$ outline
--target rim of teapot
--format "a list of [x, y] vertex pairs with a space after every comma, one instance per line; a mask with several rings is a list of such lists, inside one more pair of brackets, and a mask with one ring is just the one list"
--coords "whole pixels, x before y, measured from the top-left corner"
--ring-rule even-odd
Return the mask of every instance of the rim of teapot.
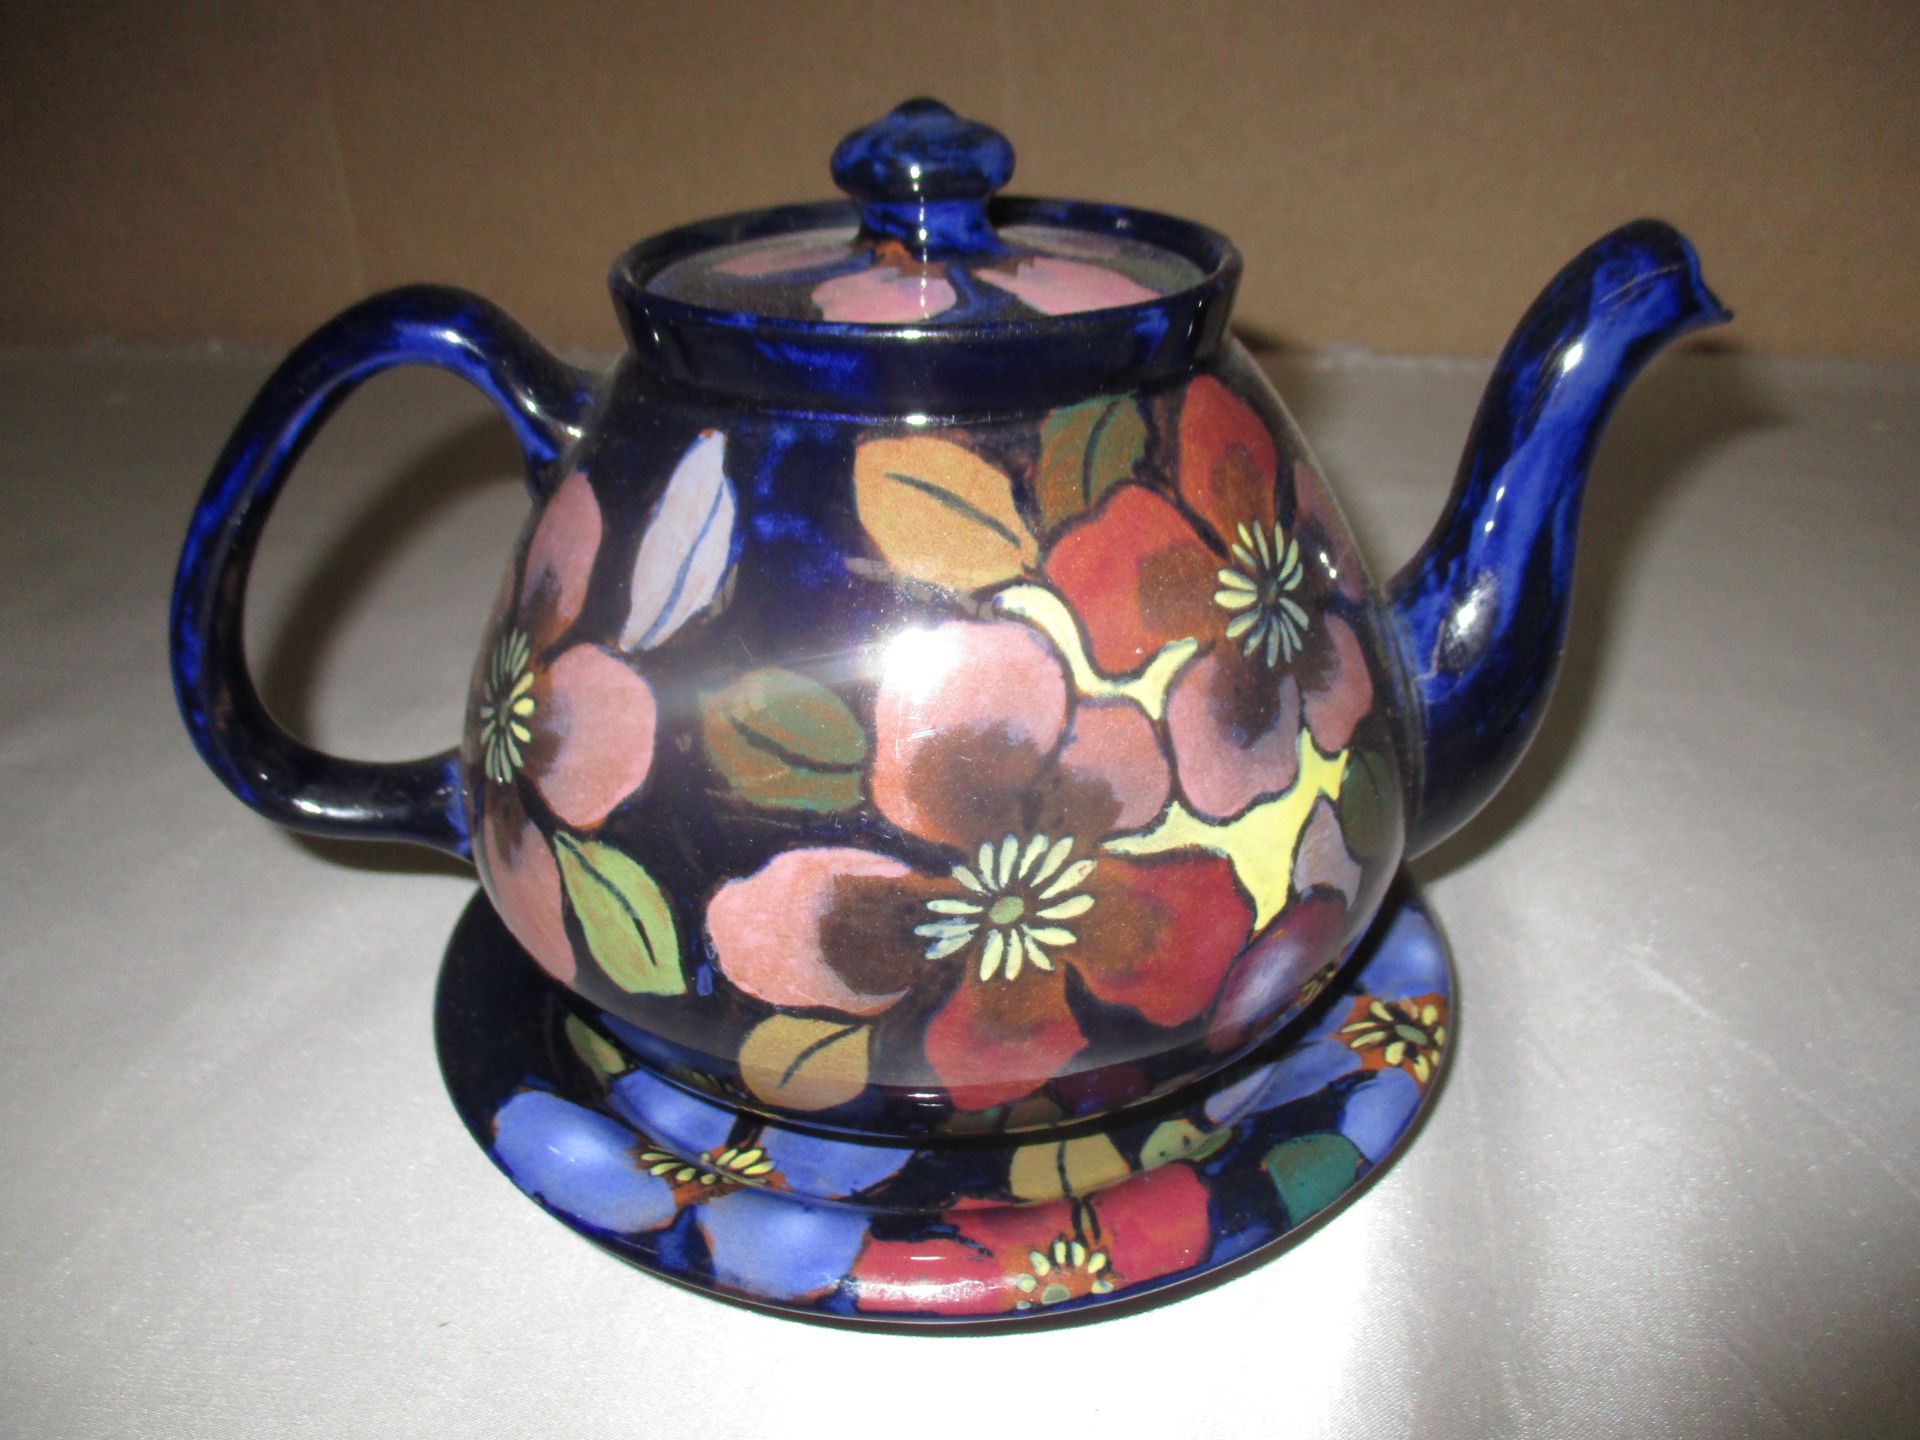
[[1184, 373], [1212, 356], [1224, 341], [1243, 262], [1230, 239], [1211, 228], [1165, 213], [1095, 202], [998, 195], [988, 207], [994, 226], [1044, 226], [1139, 240], [1181, 256], [1202, 272], [1198, 282], [1150, 300], [1060, 315], [954, 324], [870, 323], [791, 317], [712, 307], [647, 288], [670, 265], [718, 247], [859, 223], [859, 209], [850, 201], [815, 202], [738, 212], [677, 227], [630, 246], [612, 265], [609, 284], [632, 357], [669, 381], [698, 391], [767, 406], [859, 415], [948, 419], [1046, 409], [1089, 396], [1132, 390]]

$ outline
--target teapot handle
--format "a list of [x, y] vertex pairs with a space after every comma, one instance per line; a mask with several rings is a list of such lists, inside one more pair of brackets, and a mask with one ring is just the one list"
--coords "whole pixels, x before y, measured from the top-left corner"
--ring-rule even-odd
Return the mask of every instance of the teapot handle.
[[172, 668], [180, 712], [204, 760], [243, 803], [282, 825], [316, 834], [412, 841], [471, 858], [456, 750], [399, 763], [352, 761], [317, 752], [287, 733], [270, 717], [253, 684], [243, 647], [243, 611], [248, 576], [260, 537], [283, 482], [320, 425], [358, 384], [383, 370], [419, 363], [455, 372], [490, 398], [506, 416], [524, 452], [530, 486], [538, 492], [550, 466], [578, 435], [595, 398], [593, 378], [559, 361], [497, 307], [470, 293], [439, 286], [412, 286], [377, 295], [339, 314], [302, 342], [265, 383], [229, 440], [195, 509], [179, 561], [170, 618]]

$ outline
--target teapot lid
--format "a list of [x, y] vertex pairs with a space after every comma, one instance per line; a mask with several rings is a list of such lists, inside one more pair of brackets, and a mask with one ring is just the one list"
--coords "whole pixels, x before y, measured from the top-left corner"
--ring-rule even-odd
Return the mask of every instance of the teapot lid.
[[[1021, 358], [1013, 350], [1053, 347], [1027, 368], [1021, 400], [1037, 402], [1048, 389], [1136, 382], [1195, 363], [1220, 340], [1239, 270], [1238, 255], [1222, 235], [1174, 217], [1115, 206], [999, 196], [1014, 167], [1014, 149], [998, 131], [925, 98], [906, 101], [880, 120], [846, 135], [831, 157], [832, 177], [851, 200], [747, 212], [675, 230], [634, 247], [616, 264], [611, 282], [633, 347], [684, 379], [751, 398], [790, 399], [845, 408], [916, 407], [930, 389], [949, 393], [944, 409], [997, 408], [1013, 396], [996, 394], [990, 366]], [[1062, 343], [1104, 374], [1066, 373]], [[865, 358], [873, 384], [848, 382]]]
[[822, 225], [762, 235], [694, 252], [660, 269], [645, 283], [649, 292], [711, 307], [766, 316], [873, 324], [951, 325], [1069, 314], [1152, 301], [1197, 284], [1205, 271], [1186, 255], [1115, 228], [1105, 231], [1041, 222], [995, 224], [989, 208], [1015, 167], [1014, 149], [1001, 133], [982, 123], [963, 119], [935, 99], [909, 99], [880, 120], [846, 136], [831, 157], [832, 178], [855, 201], [854, 212]]

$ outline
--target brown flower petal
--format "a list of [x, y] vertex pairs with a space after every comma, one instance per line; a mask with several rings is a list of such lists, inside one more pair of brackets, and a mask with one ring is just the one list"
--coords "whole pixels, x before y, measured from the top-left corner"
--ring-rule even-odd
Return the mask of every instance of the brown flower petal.
[[[850, 848], [806, 848], [781, 853], [752, 875], [725, 883], [707, 906], [707, 928], [722, 973], [741, 990], [775, 1007], [824, 1008], [855, 1015], [872, 1015], [891, 1007], [905, 991], [911, 976], [895, 973], [858, 977], [880, 988], [868, 989], [842, 973], [828, 956], [844, 961], [856, 957], [858, 946], [849, 947], [849, 922], [837, 913], [850, 895], [857, 914], [868, 889], [856, 882], [878, 881], [878, 891], [908, 880], [914, 873], [906, 864], [872, 852]], [[887, 941], [888, 929], [869, 925], [853, 927], [871, 941]], [[899, 932], [911, 941], [911, 925]]]
[[1295, 533], [1301, 544], [1303, 563], [1323, 591], [1337, 592], [1355, 603], [1364, 599], [1367, 587], [1365, 571], [1350, 539], [1351, 534], [1325, 481], [1305, 460], [1297, 460], [1292, 468], [1296, 503]]
[[1141, 484], [1115, 485], [1090, 516], [1070, 526], [1053, 546], [1044, 565], [1047, 579], [1066, 599], [1085, 628], [1094, 665], [1109, 676], [1136, 672], [1167, 644], [1190, 637], [1206, 639], [1222, 633], [1228, 615], [1212, 602], [1216, 572], [1224, 563], [1169, 501]]
[[1052, 782], [1059, 796], [1052, 813], [1036, 816], [1035, 830], [1050, 835], [1070, 834], [1088, 838], [1142, 828], [1162, 811], [1169, 795], [1171, 777], [1152, 724], [1137, 706], [1124, 699], [1083, 702], [1073, 711], [1068, 739], [1060, 751]]

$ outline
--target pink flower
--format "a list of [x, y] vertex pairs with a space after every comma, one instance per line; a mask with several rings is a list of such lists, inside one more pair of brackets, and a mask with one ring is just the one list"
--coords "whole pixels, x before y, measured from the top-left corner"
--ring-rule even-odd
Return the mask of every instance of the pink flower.
[[870, 799], [886, 820], [942, 857], [937, 865], [916, 865], [861, 847], [791, 849], [721, 888], [709, 905], [706, 923], [720, 969], [741, 990], [771, 1005], [875, 1017], [916, 996], [908, 1013], [932, 1012], [923, 1032], [924, 1071], [908, 1045], [875, 1063], [891, 1084], [939, 1083], [962, 1109], [980, 1109], [1027, 1097], [1057, 1075], [1137, 1058], [1092, 1052], [1069, 1001], [1069, 974], [1093, 996], [1163, 1027], [1183, 1026], [1203, 1013], [1249, 933], [1252, 912], [1225, 860], [1203, 851], [1135, 859], [1103, 852], [1104, 837], [1145, 827], [1167, 803], [1170, 777], [1148, 718], [1128, 700], [1073, 701], [1060, 659], [1037, 631], [1015, 621], [952, 621], [897, 637], [884, 660], [876, 699]]
[[1012, 294], [1032, 309], [1051, 317], [1134, 304], [1159, 298], [1159, 293], [1106, 266], [1050, 257], [1035, 257], [1012, 260], [1003, 268], [982, 268], [975, 272], [978, 279]]
[[474, 679], [466, 764], [482, 775], [477, 855], [483, 880], [508, 929], [547, 971], [566, 983], [577, 967], [563, 919], [561, 877], [547, 838], [555, 829], [592, 830], [643, 787], [651, 769], [659, 714], [652, 689], [636, 665], [639, 652], [661, 642], [710, 599], [720, 584], [730, 550], [734, 502], [722, 468], [724, 437], [707, 431], [690, 446], [668, 482], [639, 549], [624, 628], [613, 647], [576, 632], [605, 535], [601, 509], [587, 475], [575, 472], [553, 492], [526, 548], [519, 583], [504, 592]]
[[825, 320], [840, 322], [874, 324], [910, 324], [931, 319], [953, 307], [958, 297], [942, 263], [918, 261], [898, 242], [887, 241], [876, 246], [870, 267], [823, 281], [812, 289], [811, 298]]

